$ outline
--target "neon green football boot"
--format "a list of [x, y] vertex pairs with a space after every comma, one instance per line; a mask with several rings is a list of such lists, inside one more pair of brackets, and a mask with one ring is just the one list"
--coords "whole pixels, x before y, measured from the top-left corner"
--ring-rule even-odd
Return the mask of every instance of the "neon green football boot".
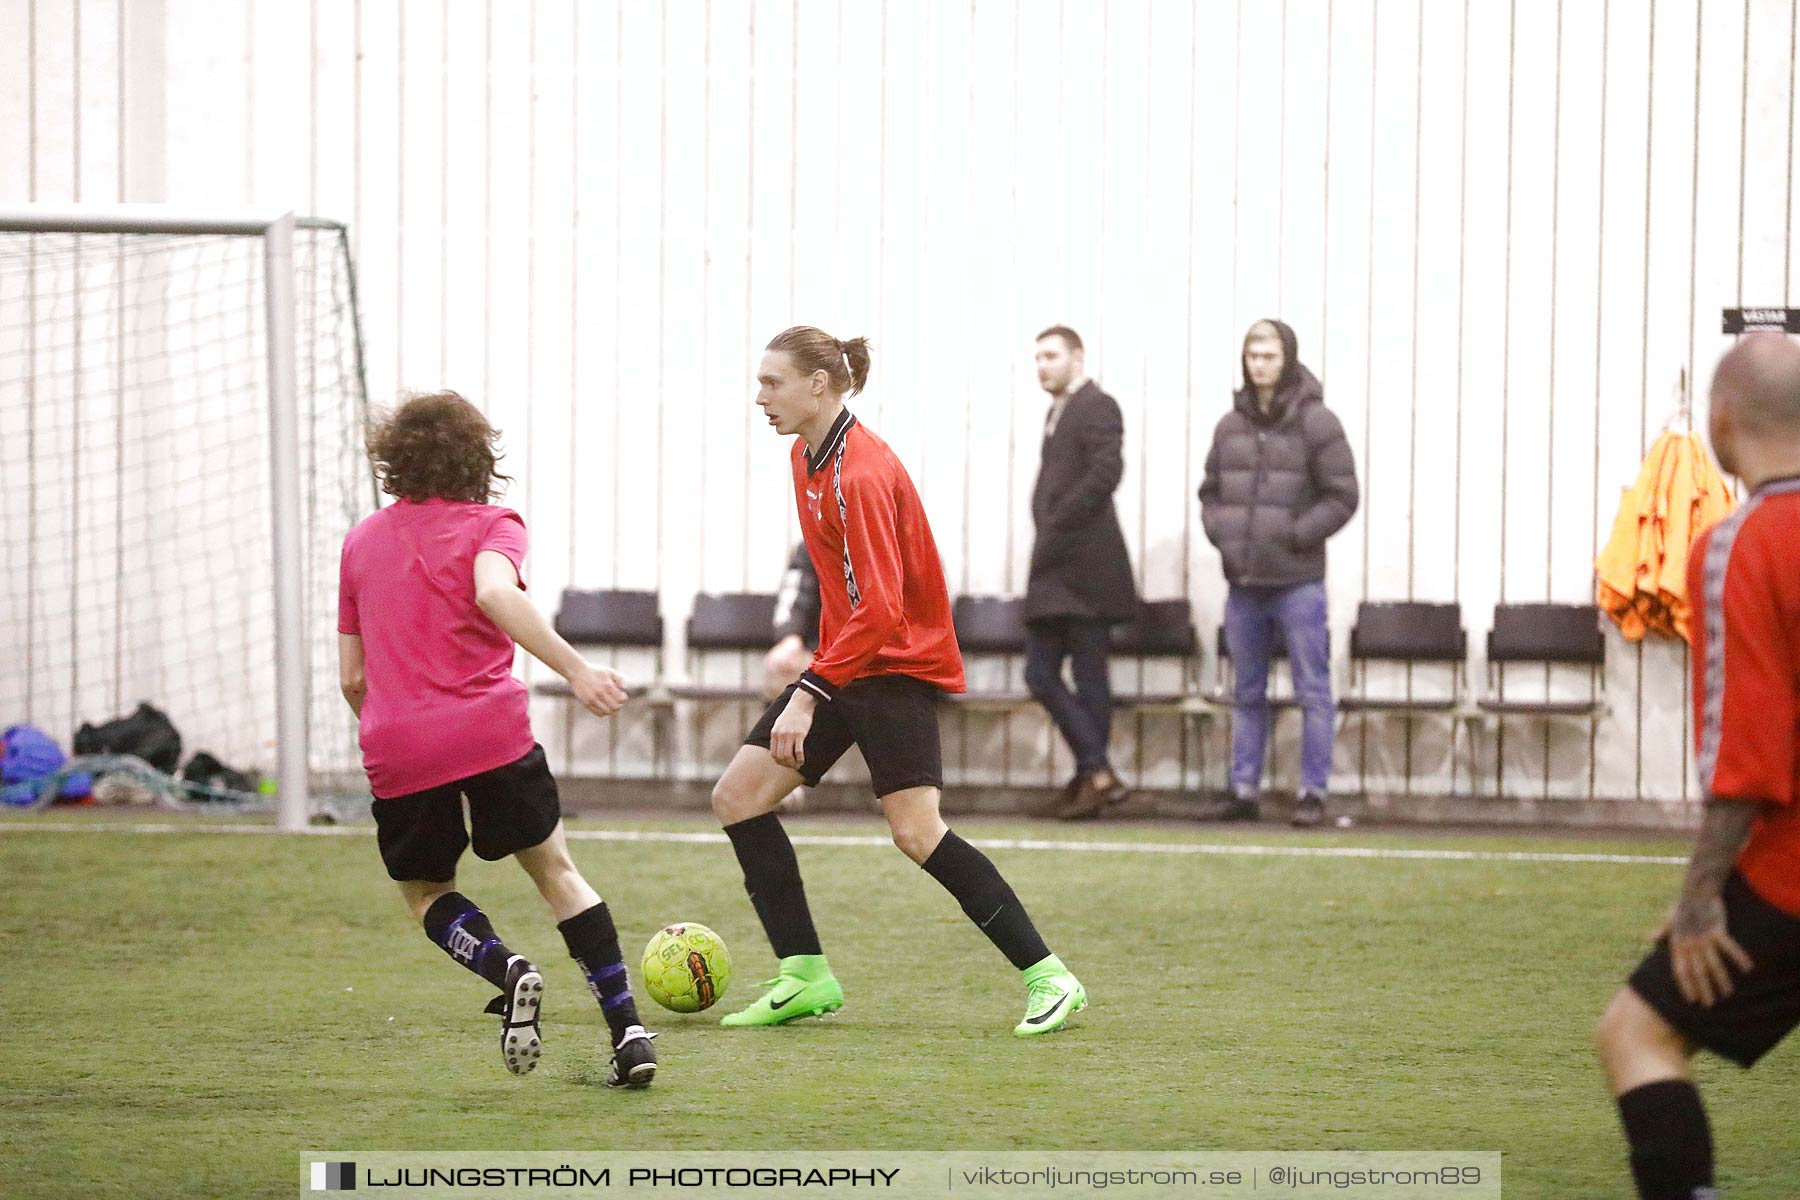
[[775, 1026], [801, 1017], [822, 1016], [843, 1007], [843, 992], [823, 955], [795, 955], [780, 960], [778, 977], [758, 985], [769, 990], [744, 1010], [722, 1017], [720, 1024], [728, 1027]]
[[1023, 970], [1028, 995], [1026, 1014], [1013, 1031], [1016, 1036], [1034, 1036], [1062, 1028], [1074, 1014], [1086, 1006], [1087, 998], [1084, 987], [1054, 954]]

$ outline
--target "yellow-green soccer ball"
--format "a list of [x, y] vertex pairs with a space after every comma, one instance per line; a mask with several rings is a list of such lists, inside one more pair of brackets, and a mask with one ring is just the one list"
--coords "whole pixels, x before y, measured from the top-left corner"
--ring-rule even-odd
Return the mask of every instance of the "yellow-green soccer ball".
[[688, 1013], [699, 1012], [713, 1005], [727, 990], [731, 975], [729, 954], [722, 939], [706, 926], [689, 922], [667, 926], [652, 937], [646, 947], [642, 962], [642, 973], [647, 993], [659, 1004], [675, 1012]]

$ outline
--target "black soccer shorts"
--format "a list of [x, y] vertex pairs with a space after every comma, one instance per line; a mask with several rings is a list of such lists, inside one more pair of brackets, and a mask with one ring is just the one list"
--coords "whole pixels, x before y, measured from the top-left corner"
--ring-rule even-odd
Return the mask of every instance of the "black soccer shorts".
[[1800, 919], [1768, 904], [1734, 871], [1723, 889], [1728, 931], [1750, 956], [1754, 967], [1747, 974], [1728, 963], [1735, 985], [1731, 995], [1706, 1008], [1683, 999], [1674, 977], [1668, 938], [1661, 939], [1629, 977], [1629, 986], [1670, 1025], [1696, 1043], [1744, 1067], [1750, 1067], [1800, 1023]]
[[[800, 773], [808, 785], [816, 785], [853, 743], [861, 750], [870, 772], [873, 792], [878, 798], [913, 787], [942, 787], [943, 774], [937, 712], [940, 689], [908, 675], [883, 675], [855, 679], [839, 690], [836, 699], [816, 704], [812, 726], [803, 745], [804, 760]], [[745, 739], [745, 745], [769, 748], [771, 732], [797, 685], [790, 685], [766, 710]]]
[[380, 853], [392, 880], [446, 882], [454, 878], [458, 860], [471, 843], [470, 831], [465, 830], [461, 798], [467, 796], [475, 854], [491, 862], [540, 844], [553, 833], [562, 815], [557, 787], [540, 744], [514, 762], [448, 784], [391, 798], [376, 798], [372, 805]]

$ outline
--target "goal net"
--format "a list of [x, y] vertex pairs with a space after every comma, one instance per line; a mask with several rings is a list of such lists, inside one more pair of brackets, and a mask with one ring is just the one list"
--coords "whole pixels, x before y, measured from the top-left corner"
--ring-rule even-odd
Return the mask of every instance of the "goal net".
[[27, 209], [0, 213], [0, 638], [9, 650], [0, 671], [0, 725], [31, 724], [69, 748], [78, 725], [124, 716], [146, 701], [167, 713], [182, 736], [184, 758], [204, 749], [232, 768], [283, 780], [285, 824], [306, 793], [361, 789], [354, 719], [336, 692], [336, 557], [347, 529], [376, 505], [376, 493], [360, 441], [365, 405], [353, 271], [343, 227], [322, 221], [282, 221], [292, 254], [271, 255], [275, 241], [254, 228], [170, 217], [138, 222], [69, 220], [75, 232]]

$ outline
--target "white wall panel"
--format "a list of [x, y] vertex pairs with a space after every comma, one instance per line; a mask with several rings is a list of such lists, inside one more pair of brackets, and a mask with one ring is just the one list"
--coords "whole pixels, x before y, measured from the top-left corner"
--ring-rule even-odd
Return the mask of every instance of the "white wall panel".
[[[435, 178], [428, 184], [438, 203], [420, 211], [420, 227], [411, 231], [410, 244], [434, 262], [435, 293], [415, 291], [420, 307], [438, 312], [436, 344], [415, 351], [411, 387], [456, 389], [484, 408], [492, 403], [496, 389], [488, 330], [490, 313], [491, 227], [488, 217], [491, 150], [488, 11], [485, 6], [466, 6], [460, 19], [440, 22], [432, 71], [440, 85], [439, 147]], [[559, 556], [558, 547], [547, 551], [535, 529], [529, 580], [535, 591], [542, 585], [545, 571]], [[499, 377], [498, 388], [518, 389], [524, 382], [510, 370]], [[524, 504], [524, 488], [514, 487], [503, 500], [510, 505]], [[518, 464], [510, 451], [505, 470], [510, 474]]]
[[1745, 69], [1746, 4], [1726, 0], [1702, 0], [1696, 73], [1697, 111], [1695, 121], [1698, 132], [1694, 166], [1694, 234], [1690, 283], [1691, 329], [1688, 362], [1694, 386], [1696, 416], [1703, 412], [1713, 364], [1730, 342], [1721, 334], [1718, 309], [1738, 303], [1740, 296], [1739, 256], [1743, 242], [1742, 181], [1747, 164], [1742, 156], [1747, 125], [1747, 97]]
[[[1500, 594], [1502, 549], [1499, 510], [1506, 496], [1502, 449], [1506, 416], [1503, 382], [1506, 354], [1510, 110], [1507, 101], [1512, 69], [1510, 15], [1502, 6], [1472, 3], [1466, 6], [1464, 152], [1459, 167], [1462, 179], [1460, 328], [1456, 356], [1461, 438], [1458, 469], [1456, 597], [1464, 608], [1475, 686], [1481, 686], [1488, 615]], [[1498, 789], [1494, 736], [1475, 737], [1465, 748], [1464, 773], [1453, 777], [1456, 787], [1484, 796]]]
[[1460, 458], [1458, 376], [1464, 240], [1462, 225], [1465, 200], [1462, 160], [1466, 152], [1464, 94], [1465, 20], [1460, 6], [1425, 3], [1420, 27], [1417, 256], [1415, 266], [1414, 335], [1409, 349], [1409, 389], [1414, 397], [1409, 510], [1410, 571], [1406, 596], [1439, 603], [1457, 598], [1456, 537], [1458, 524], [1457, 489]]
[[[1145, 272], [1136, 306], [1142, 331], [1141, 369], [1132, 377], [1115, 372], [1107, 382], [1118, 395], [1126, 422], [1127, 448], [1141, 460], [1134, 494], [1122, 498], [1120, 514], [1138, 573], [1140, 594], [1151, 599], [1186, 595], [1187, 545], [1190, 480], [1200, 464], [1193, 461], [1192, 428], [1194, 421], [1192, 361], [1188, 336], [1196, 286], [1191, 250], [1192, 189], [1196, 146], [1193, 64], [1196, 13], [1177, 4], [1151, 5], [1142, 31], [1146, 44], [1148, 86], [1144, 95], [1147, 141], [1142, 183]], [[1027, 452], [1020, 456], [1027, 474], [1035, 465]]]
[[[1603, 71], [1559, 71], [1557, 75], [1552, 202], [1555, 214], [1550, 313], [1549, 441], [1545, 470], [1547, 596], [1562, 602], [1583, 602], [1593, 597], [1593, 562], [1601, 539], [1610, 533], [1615, 505], [1610, 503], [1600, 517], [1596, 419], [1598, 400], [1595, 336], [1599, 299], [1599, 207]], [[1552, 722], [1548, 731], [1545, 796], [1583, 799], [1592, 792], [1596, 730], [1587, 723]], [[1559, 62], [1604, 63], [1602, 8], [1590, 5], [1564, 5], [1558, 19]], [[1581, 698], [1589, 698], [1594, 684], [1584, 670], [1560, 685]]]
[[1325, 200], [1327, 97], [1324, 87], [1329, 53], [1328, 5], [1296, 2], [1284, 5], [1281, 115], [1280, 228], [1276, 254], [1280, 266], [1275, 306], [1291, 324], [1315, 330], [1323, 328], [1323, 296], [1318, 285], [1326, 227]]
[[[741, 388], [734, 399], [747, 403], [755, 394], [754, 376], [766, 343], [789, 325], [811, 322], [797, 313], [795, 210], [800, 163], [795, 151], [798, 114], [794, 104], [793, 48], [796, 29], [792, 0], [754, 0], [751, 31], [750, 162], [749, 289]], [[746, 528], [746, 545], [751, 563], [783, 563], [797, 536], [789, 458], [758, 410], [751, 408], [744, 450], [749, 469], [744, 505], [754, 515]], [[879, 405], [883, 385], [877, 382], [871, 390]]]
[[[518, 500], [531, 506], [525, 515], [540, 552], [536, 555], [534, 589], [546, 601], [572, 580], [567, 549], [584, 527], [570, 499], [578, 466], [570, 433], [576, 422], [576, 352], [582, 334], [575, 322], [578, 264], [569, 247], [576, 219], [576, 4], [571, 0], [537, 0], [532, 19], [532, 85], [529, 153], [531, 174], [528, 312], [532, 350], [517, 376], [517, 386], [527, 402], [525, 428], [529, 456], [518, 463], [531, 487], [519, 490]], [[447, 253], [447, 239], [433, 238], [435, 251]], [[562, 235], [550, 240], [541, 231], [555, 229]]]
[[[1600, 206], [1596, 218], [1600, 252], [1597, 268], [1600, 304], [1595, 328], [1597, 376], [1594, 419], [1598, 434], [1594, 478], [1598, 537], [1605, 538], [1624, 489], [1631, 487], [1655, 430], [1649, 429], [1645, 388], [1648, 233], [1648, 209], [1650, 20], [1648, 12], [1631, 6], [1607, 6], [1603, 23], [1604, 54], [1600, 152]], [[1610, 781], [1616, 795], [1641, 796], [1640, 737], [1643, 726], [1640, 689], [1645, 657], [1638, 648], [1615, 640], [1609, 658], [1606, 684], [1613, 714], [1596, 731], [1594, 758], [1596, 778]]]
[[[357, 163], [353, 150], [357, 134], [356, 83], [356, 11], [352, 6], [325, 0], [309, 0], [304, 40], [293, 49], [298, 54], [303, 45], [308, 67], [304, 93], [308, 115], [303, 142], [307, 171], [304, 205], [309, 211], [348, 220], [356, 205]], [[458, 130], [459, 139], [469, 137], [472, 129], [458, 104], [472, 96], [479, 112], [480, 91], [466, 82], [453, 92], [445, 121]], [[479, 21], [452, 23], [453, 36], [470, 29], [477, 45], [483, 29]], [[174, 137], [173, 113], [164, 118], [167, 128], [162, 140], [165, 145]], [[161, 166], [167, 155], [139, 153], [137, 161], [154, 160]], [[164, 95], [157, 82], [146, 79], [141, 90]], [[154, 35], [162, 45], [164, 60], [160, 65], [166, 71], [167, 46], [163, 30]]]
[[661, 301], [658, 342], [658, 376], [653, 396], [659, 398], [665, 421], [658, 451], [663, 481], [661, 503], [667, 516], [659, 538], [666, 552], [658, 579], [666, 596], [665, 615], [675, 618], [685, 615], [685, 597], [699, 588], [701, 566], [676, 548], [694, 545], [705, 517], [708, 483], [695, 475], [696, 428], [707, 418], [703, 365], [709, 350], [700, 338], [697, 319], [706, 297], [706, 98], [704, 89], [705, 17], [703, 0], [688, 0], [665, 7], [661, 50], [663, 99], [662, 139], [665, 236], [660, 247]]
[[[1697, 43], [1701, 13], [1698, 4], [1673, 0], [1650, 9], [1650, 120], [1647, 269], [1644, 318], [1646, 347], [1644, 389], [1653, 439], [1664, 423], [1677, 418], [1684, 392], [1693, 382], [1688, 354], [1692, 330], [1690, 298], [1693, 277]], [[1648, 641], [1644, 647], [1644, 673], [1640, 693], [1639, 763], [1642, 793], [1647, 796], [1688, 795], [1686, 784], [1690, 739], [1685, 649]], [[1704, 411], [1697, 385], [1693, 387], [1695, 417]]]
[[[1188, 591], [1211, 666], [1212, 636], [1223, 616], [1224, 592], [1217, 551], [1205, 540], [1199, 524], [1196, 495], [1217, 421], [1230, 409], [1232, 392], [1242, 384], [1237, 358], [1243, 330], [1235, 306], [1236, 254], [1234, 180], [1237, 137], [1237, 5], [1198, 5], [1190, 61], [1194, 64], [1193, 105], [1194, 143], [1192, 153], [1188, 254], [1193, 283], [1188, 311], [1190, 379], [1188, 460], [1192, 468], [1181, 498], [1186, 517]], [[1331, 91], [1327, 114], [1340, 98]], [[1329, 92], [1332, 78], [1328, 70], [1324, 82]]]
[[[166, 79], [144, 84], [163, 91], [167, 122], [164, 142], [138, 146], [139, 154], [161, 156], [167, 161], [165, 196], [131, 196], [194, 206], [250, 204], [247, 144], [250, 136], [248, 91], [251, 67], [246, 58], [249, 7], [222, 7], [172, 0], [167, 5], [165, 44], [169, 51]], [[338, 148], [354, 161], [355, 125], [343, 131], [353, 138]], [[55, 122], [66, 130], [70, 115], [57, 109]], [[40, 75], [47, 65], [40, 54]]]
[[[396, 379], [404, 390], [432, 391], [441, 386], [445, 365], [446, 306], [444, 249], [448, 113], [445, 12], [436, 5], [398, 8], [396, 67], [391, 96], [382, 88], [371, 91], [370, 99], [392, 103], [396, 133], [394, 267], [396, 328], [393, 360]], [[537, 355], [520, 363], [520, 373], [508, 390], [528, 391]], [[523, 503], [530, 477], [528, 471], [509, 496], [513, 504]], [[520, 8], [518, 22], [528, 29], [535, 21], [536, 5]], [[435, 312], [437, 320], [416, 320], [413, 314]], [[534, 180], [521, 176], [525, 194]], [[492, 405], [494, 397], [484, 395], [479, 403]]]
[[[1013, 438], [1014, 382], [1031, 351], [1030, 331], [1020, 331], [1015, 302], [1020, 251], [1016, 219], [1020, 199], [1015, 187], [1019, 167], [1013, 63], [1018, 34], [1017, 11], [1012, 4], [988, 3], [974, 6], [968, 46], [968, 84], [964, 97], [969, 144], [981, 150], [969, 156], [965, 200], [977, 233], [970, 244], [964, 303], [954, 317], [957, 350], [943, 349], [941, 372], [945, 385], [960, 384], [967, 396], [964, 414], [962, 527], [953, 550], [948, 537], [956, 526], [939, 508], [934, 526], [951, 588], [970, 594], [1009, 594], [1013, 476], [1019, 460]], [[988, 63], [1005, 63], [1006, 70], [984, 69]], [[1031, 392], [1025, 390], [1018, 399], [1029, 407]]]
[[0, 110], [9, 118], [0, 122], [0, 195], [27, 200], [35, 198], [34, 178], [37, 149], [37, 90], [35, 74], [40, 64], [35, 55], [36, 10], [29, 4], [0, 5]]
[[[1362, 527], [1369, 536], [1363, 598], [1400, 599], [1409, 595], [1416, 548], [1410, 520], [1415, 490], [1418, 398], [1413, 380], [1417, 321], [1420, 56], [1418, 5], [1392, 2], [1376, 5], [1368, 247], [1368, 315], [1364, 370], [1360, 379], [1336, 366], [1327, 384], [1326, 400], [1343, 404], [1359, 390], [1366, 419], [1358, 463], [1363, 484]], [[1409, 531], [1404, 539], [1376, 535], [1388, 529]]]
[[81, 98], [82, 78], [78, 33], [82, 8], [66, 5], [34, 3], [27, 6], [27, 31], [33, 56], [29, 105], [36, 115], [32, 127], [31, 161], [35, 180], [35, 200], [64, 203], [84, 198], [97, 202], [113, 197], [85, 195], [80, 188], [81, 143], [85, 132], [90, 137], [94, 131], [85, 128], [87, 113]]
[[1756, 295], [1784, 295], [1789, 235], [1789, 153], [1795, 64], [1792, 52], [1780, 54], [1780, 46], [1794, 44], [1795, 5], [1777, 0], [1750, 0], [1744, 27], [1744, 131], [1739, 163], [1743, 176], [1741, 220], [1733, 225], [1741, 228], [1741, 292], [1744, 305], [1757, 305]]
[[[970, 459], [968, 408], [973, 398], [967, 365], [972, 361], [976, 319], [970, 297], [978, 232], [971, 205], [972, 145], [970, 101], [972, 84], [971, 29], [967, 11], [952, 12], [940, 6], [922, 6], [920, 80], [931, 79], [911, 103], [919, 115], [920, 188], [918, 198], [922, 211], [920, 262], [923, 272], [911, 306], [916, 339], [909, 344], [891, 338], [876, 374], [902, 367], [904, 373], [884, 379], [882, 387], [892, 387], [885, 419], [891, 427], [900, 411], [907, 411], [908, 439], [895, 443], [914, 480], [928, 515], [965, 512]], [[940, 518], [932, 523], [935, 540], [954, 580], [966, 548], [967, 522]]]
[[[472, 395], [505, 431], [513, 503], [532, 524], [534, 594], [548, 607], [563, 585], [658, 587], [673, 627], [696, 590], [771, 589], [795, 537], [786, 450], [751, 405], [762, 344], [794, 322], [873, 339], [875, 372], [857, 409], [913, 470], [957, 591], [1015, 593], [1023, 587], [1044, 402], [1030, 366], [1032, 334], [1058, 321], [1083, 332], [1092, 373], [1120, 400], [1128, 425], [1118, 510], [1145, 595], [1188, 594], [1209, 653], [1225, 595], [1193, 501], [1213, 427], [1230, 402], [1244, 326], [1265, 314], [1288, 319], [1353, 444], [1366, 503], [1330, 552], [1332, 623], [1339, 648], [1361, 598], [1461, 601], [1479, 687], [1483, 636], [1496, 600], [1585, 600], [1598, 538], [1687, 381], [1701, 419], [1722, 305], [1793, 302], [1796, 102], [1792, 0], [1463, 3], [1319, 0], [1235, 4], [672, 0], [671, 4], [311, 0], [304, 5], [21, 1], [0, 8], [0, 192], [13, 199], [284, 204], [352, 222], [374, 399], [448, 385]], [[1451, 762], [1443, 729], [1377, 722], [1339, 747], [1338, 783], [1384, 790], [1501, 792], [1522, 801], [1690, 795], [1685, 655], [1671, 644], [1614, 641], [1607, 683], [1613, 713], [1592, 733], [1516, 722]], [[1069, 761], [1040, 715], [960, 718], [949, 752], [973, 781], [1059, 780]], [[1177, 783], [1182, 762], [1218, 764], [1221, 738], [1122, 721], [1114, 750], [1149, 784]], [[653, 731], [641, 720], [582, 732], [569, 760], [590, 769], [641, 769]], [[730, 750], [734, 711], [696, 716], [682, 751], [709, 762]], [[66, 551], [82, 564], [118, 549], [96, 543]], [[1507, 688], [1545, 688], [1542, 673], [1512, 672]], [[99, 463], [88, 501], [107, 500]]]
[[[1554, 183], [1556, 231], [1552, 289], [1551, 438], [1547, 475], [1549, 595], [1560, 600], [1586, 600], [1592, 589], [1592, 561], [1603, 537], [1610, 533], [1614, 504], [1600, 514], [1595, 418], [1598, 398], [1596, 335], [1600, 295], [1600, 251], [1601, 115], [1604, 75], [1600, 70], [1561, 72], [1557, 77], [1556, 157]], [[1567, 5], [1560, 22], [1561, 61], [1603, 64], [1602, 12], [1599, 6]]]
[[[400, 376], [403, 353], [399, 302], [405, 288], [398, 276], [399, 257], [404, 246], [399, 223], [402, 198], [400, 107], [402, 10], [397, 5], [360, 0], [355, 7], [356, 70], [353, 81], [354, 135], [347, 152], [353, 157], [355, 174], [350, 220], [353, 245], [357, 258], [363, 325], [369, 348], [367, 362], [370, 393], [375, 404], [388, 404], [411, 383]], [[210, 5], [190, 5], [201, 20]], [[485, 407], [490, 401], [485, 391], [475, 401]], [[203, 203], [203, 196], [189, 194], [188, 203]], [[204, 95], [207, 85], [199, 81], [195, 89]], [[484, 325], [484, 345], [490, 332]], [[178, 122], [171, 113], [172, 130]]]
[[666, 516], [662, 503], [662, 442], [681, 428], [681, 417], [673, 411], [677, 399], [663, 394], [659, 377], [666, 344], [661, 302], [666, 290], [664, 240], [669, 234], [664, 156], [673, 150], [662, 142], [665, 101], [661, 56], [666, 16], [657, 5], [622, 4], [617, 66], [621, 78], [620, 141], [616, 166], [622, 180], [616, 235], [621, 294], [618, 318], [617, 390], [611, 402], [620, 406], [623, 415], [611, 461], [619, 482], [616, 507], [599, 519], [614, 526], [614, 575], [620, 587], [656, 588], [662, 561]]
[[[618, 586], [614, 513], [620, 512], [619, 446], [629, 407], [620, 402], [621, 312], [634, 302], [623, 295], [618, 249], [620, 205], [624, 173], [619, 169], [624, 84], [618, 68], [620, 15], [615, 5], [575, 5], [570, 33], [575, 55], [573, 158], [577, 215], [571, 223], [567, 250], [577, 269], [573, 305], [575, 397], [567, 438], [572, 474], [569, 503], [574, 534], [566, 550], [568, 578], [585, 586]], [[549, 595], [539, 591], [539, 604], [548, 603]]]
[[[1363, 500], [1356, 515], [1328, 550], [1328, 581], [1336, 621], [1346, 608], [1367, 594], [1371, 539], [1367, 518], [1370, 492], [1384, 482], [1371, 477], [1372, 414], [1367, 402], [1371, 378], [1370, 341], [1373, 325], [1373, 229], [1377, 8], [1373, 2], [1345, 2], [1331, 5], [1330, 65], [1325, 84], [1329, 96], [1325, 258], [1321, 268], [1324, 328], [1296, 328], [1300, 357], [1321, 377], [1328, 406], [1340, 417], [1356, 463]], [[1237, 358], [1248, 321], [1268, 314], [1261, 309], [1236, 314], [1228, 353], [1221, 358], [1231, 366], [1230, 387], [1243, 386]], [[1256, 252], [1254, 246], [1237, 249], [1239, 255]]]
[[1558, 215], [1554, 209], [1557, 57], [1557, 11], [1552, 5], [1523, 4], [1515, 6], [1508, 32], [1512, 49], [1508, 88], [1510, 103], [1507, 149], [1506, 273], [1504, 283], [1507, 308], [1503, 315], [1501, 397], [1503, 408], [1502, 481], [1506, 502], [1497, 508], [1502, 598], [1513, 603], [1548, 600], [1548, 475], [1551, 409], [1552, 268]]
[[750, 275], [745, 232], [749, 229], [751, 161], [750, 117], [743, 101], [750, 83], [750, 22], [733, 4], [734, 19], [708, 21], [704, 91], [707, 108], [702, 191], [706, 232], [705, 295], [698, 322], [688, 327], [705, 370], [700, 390], [704, 416], [695, 432], [700, 450], [698, 487], [704, 513], [694, 546], [708, 591], [767, 589], [776, 567], [752, 559], [751, 530], [782, 522], [778, 504], [764, 496], [759, 507], [750, 504], [748, 463], [761, 451], [766, 458], [772, 449], [752, 403], [755, 352], [761, 345], [749, 323], [748, 292]]
[[122, 198], [124, 145], [121, 138], [125, 112], [120, 93], [124, 58], [121, 45], [122, 10], [119, 5], [90, 3], [74, 7], [75, 54], [78, 58], [79, 84], [76, 96], [82, 133], [77, 150], [76, 167], [80, 198], [89, 202], [115, 201]]
[[[1122, 447], [1123, 473], [1115, 495], [1115, 509], [1131, 545], [1133, 565], [1141, 579], [1146, 551], [1143, 545], [1146, 432], [1159, 429], [1161, 422], [1146, 427], [1144, 410], [1147, 365], [1160, 348], [1152, 335], [1147, 301], [1156, 260], [1149, 225], [1152, 208], [1149, 193], [1151, 79], [1149, 67], [1149, 9], [1143, 5], [1109, 6], [1106, 15], [1102, 153], [1096, 163], [1103, 210], [1096, 257], [1100, 266], [1098, 335], [1104, 354], [1096, 350], [1095, 375], [1119, 402], [1127, 425]], [[1036, 466], [1029, 451], [1022, 456], [1024, 470], [1030, 474]]]
[[[261, 66], [248, 83], [247, 96], [249, 138], [245, 147], [247, 188], [251, 195], [294, 197], [295, 205], [308, 195], [314, 168], [308, 146], [313, 119], [309, 97], [311, 66], [309, 5], [256, 0], [244, 6], [248, 15], [246, 55]], [[433, 120], [441, 120], [442, 100], [433, 95], [428, 110]], [[133, 22], [138, 19], [131, 5], [120, 3]], [[421, 9], [417, 18], [425, 18], [433, 10]], [[133, 112], [128, 106], [125, 116], [128, 128]], [[434, 151], [427, 161], [441, 159], [441, 153]]]

